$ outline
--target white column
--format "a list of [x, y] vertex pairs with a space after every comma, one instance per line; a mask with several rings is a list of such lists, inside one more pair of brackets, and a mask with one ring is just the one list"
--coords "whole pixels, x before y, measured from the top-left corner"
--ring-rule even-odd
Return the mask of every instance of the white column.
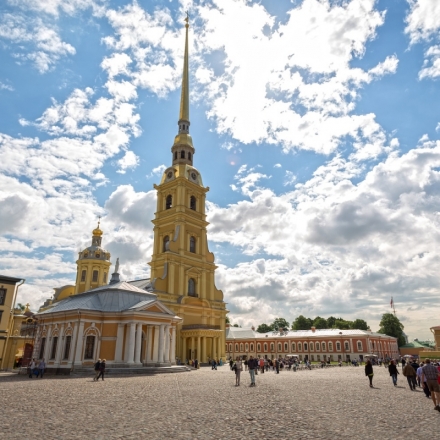
[[164, 360], [167, 364], [170, 360], [170, 326], [168, 325], [166, 326], [165, 327], [165, 345], [164, 356]]
[[161, 324], [159, 328], [159, 353], [158, 355], [159, 363], [163, 363], [164, 361], [164, 331], [165, 325], [163, 324]]
[[62, 358], [63, 345], [64, 339], [65, 339], [63, 334], [64, 328], [64, 324], [61, 324], [58, 335], [58, 340], [56, 353], [55, 364], [57, 366], [59, 366]]
[[141, 363], [140, 357], [141, 353], [142, 330], [142, 323], [138, 323], [136, 327], [136, 332], [135, 351], [134, 363], [139, 364]]
[[154, 328], [153, 348], [153, 361], [154, 363], [158, 363], [159, 361], [159, 326], [155, 325]]
[[124, 328], [125, 324], [118, 324], [117, 335], [115, 351], [115, 362], [122, 362], [123, 339], [124, 337]]
[[74, 361], [74, 365], [81, 365], [82, 363], [83, 340], [84, 324], [84, 322], [80, 322], [78, 326], [77, 332], [76, 343], [76, 347]]
[[129, 328], [129, 337], [128, 344], [127, 357], [126, 362], [130, 364], [134, 363], [134, 357], [135, 339], [136, 323], [132, 322], [131, 322]]
[[170, 356], [170, 360], [172, 364], [175, 364], [176, 360], [176, 329], [173, 325], [171, 328], [171, 339]]

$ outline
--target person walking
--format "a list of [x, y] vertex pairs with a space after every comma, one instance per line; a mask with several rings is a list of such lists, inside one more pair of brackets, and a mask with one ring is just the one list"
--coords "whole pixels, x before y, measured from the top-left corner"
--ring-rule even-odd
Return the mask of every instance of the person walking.
[[416, 388], [416, 382], [415, 378], [416, 376], [416, 372], [410, 363], [408, 361], [404, 367], [402, 371], [403, 374], [407, 379], [408, 384], [411, 390], [415, 390]]
[[99, 381], [99, 378], [102, 377], [102, 381], [104, 381], [104, 377], [106, 364], [106, 359], [103, 359], [100, 364], [99, 369], [99, 373], [96, 379], [96, 381]]
[[397, 386], [397, 375], [400, 374], [397, 369], [396, 364], [394, 360], [391, 360], [389, 367], [388, 366], [389, 373], [392, 378], [392, 379], [394, 386]]
[[35, 369], [36, 369], [36, 366], [35, 359], [33, 358], [29, 365], [29, 378], [33, 378], [33, 374]]
[[427, 387], [431, 393], [431, 398], [434, 404], [434, 409], [440, 412], [440, 386], [438, 380], [440, 373], [436, 367], [431, 363], [430, 359], [425, 359], [425, 364], [422, 369], [422, 382], [426, 382], [423, 385]]
[[248, 366], [251, 382], [250, 386], [256, 386], [255, 379], [255, 370], [257, 367], [256, 359], [253, 359], [253, 355], [252, 357], [251, 355], [248, 361]]
[[278, 359], [276, 359], [275, 362], [275, 366], [276, 374], [279, 374], [280, 368], [280, 363]]
[[95, 375], [93, 379], [93, 381], [97, 381], [98, 375], [99, 377], [100, 371], [101, 359], [98, 359], [94, 366]]
[[427, 398], [431, 398], [431, 393], [429, 390], [428, 386], [425, 386], [426, 381], [426, 377], [425, 377], [423, 382], [422, 377], [422, 375], [424, 363], [422, 361], [421, 363], [418, 369], [417, 368], [417, 373], [418, 379], [421, 385], [423, 392], [424, 390], [425, 395]]
[[240, 386], [240, 382], [241, 372], [243, 369], [243, 364], [240, 357], [238, 357], [236, 358], [235, 369], [235, 377], [236, 381], [235, 386]]
[[260, 358], [259, 362], [259, 366], [262, 374], [263, 372], [264, 374], [264, 366], [265, 362], [263, 358]]
[[373, 387], [373, 375], [374, 377], [373, 367], [371, 362], [369, 359], [366, 361], [365, 368], [365, 375], [368, 377], [369, 381], [369, 385], [372, 389]]
[[231, 371], [233, 368], [233, 361], [232, 357], [230, 357], [229, 364]]
[[39, 375], [42, 379], [45, 371], [46, 365], [44, 358], [42, 359], [41, 359], [38, 365], [38, 366], [37, 379]]
[[215, 359], [212, 359], [212, 364], [211, 362], [212, 368], [212, 370], [217, 370], [217, 364]]

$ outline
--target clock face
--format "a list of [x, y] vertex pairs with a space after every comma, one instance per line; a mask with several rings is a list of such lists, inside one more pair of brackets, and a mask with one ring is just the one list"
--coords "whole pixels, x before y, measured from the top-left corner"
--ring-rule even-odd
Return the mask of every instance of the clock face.
[[198, 179], [197, 178], [197, 177], [196, 173], [192, 172], [194, 173], [191, 173], [191, 178], [194, 180]]
[[167, 174], [167, 178], [170, 178], [168, 179], [172, 178], [173, 174], [170, 170]]

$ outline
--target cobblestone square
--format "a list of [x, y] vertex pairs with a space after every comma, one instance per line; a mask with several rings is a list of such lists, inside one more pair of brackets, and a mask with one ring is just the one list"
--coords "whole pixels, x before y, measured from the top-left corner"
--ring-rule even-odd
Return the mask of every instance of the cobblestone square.
[[206, 368], [186, 373], [128, 377], [113, 377], [109, 373], [104, 382], [94, 383], [91, 377], [61, 377], [47, 376], [42, 379], [30, 379], [25, 376], [0, 376], [0, 438], [8, 440], [28, 438], [55, 439], [209, 439], [275, 438], [280, 439], [351, 439], [380, 438], [384, 439], [417, 437], [438, 438], [440, 427], [440, 415], [419, 388], [414, 392], [410, 390], [403, 375], [399, 376], [398, 386], [394, 387], [386, 369], [375, 367], [374, 388], [370, 389], [362, 367], [337, 367], [296, 372], [283, 371], [278, 375], [272, 372], [257, 375], [255, 388], [249, 386], [249, 373], [243, 370], [241, 387], [235, 387], [235, 377], [226, 365], [216, 371]]

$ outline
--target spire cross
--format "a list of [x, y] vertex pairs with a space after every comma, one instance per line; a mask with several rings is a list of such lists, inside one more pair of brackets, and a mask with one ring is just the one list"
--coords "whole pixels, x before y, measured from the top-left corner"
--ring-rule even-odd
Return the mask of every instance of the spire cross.
[[98, 229], [100, 225], [100, 223], [101, 215], [100, 217], [99, 215], [98, 220]]

